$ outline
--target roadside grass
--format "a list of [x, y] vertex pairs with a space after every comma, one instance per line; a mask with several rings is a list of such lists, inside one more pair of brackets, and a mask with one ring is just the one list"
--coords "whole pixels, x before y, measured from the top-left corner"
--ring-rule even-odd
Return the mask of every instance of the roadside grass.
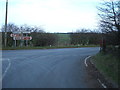
[[75, 48], [88, 47], [100, 47], [97, 45], [83, 45], [85, 46], [81, 45], [83, 46], [73, 45], [67, 45], [69, 46], [65, 45], [67, 46], [53, 46], [49, 47], [51, 46], [38, 47], [39, 46], [35, 47], [28, 46], [26, 47], [4, 47], [1, 49], [0, 50], [21, 50], [24, 49], [22, 50], [33, 49], [51, 49], [64, 48]]
[[106, 78], [107, 79], [119, 85], [120, 85], [120, 81], [119, 74], [120, 71], [118, 66], [120, 65], [120, 61], [119, 57], [118, 57], [114, 55], [109, 53], [110, 54], [100, 53], [96, 54], [98, 55], [93, 56], [92, 62], [93, 62], [98, 69]]

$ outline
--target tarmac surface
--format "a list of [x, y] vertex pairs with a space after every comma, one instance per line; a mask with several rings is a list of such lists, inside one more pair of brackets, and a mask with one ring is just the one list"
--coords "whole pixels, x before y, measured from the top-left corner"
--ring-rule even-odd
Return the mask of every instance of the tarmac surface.
[[87, 56], [91, 56], [96, 54], [97, 52], [98, 54], [99, 48], [97, 47], [95, 48], [72, 48], [56, 49], [36, 50], [3, 50], [2, 55], [2, 76], [3, 74], [2, 81], [2, 87], [5, 88], [100, 88], [101, 86], [97, 80], [93, 78], [91, 78], [86, 69], [85, 63], [85, 59]]

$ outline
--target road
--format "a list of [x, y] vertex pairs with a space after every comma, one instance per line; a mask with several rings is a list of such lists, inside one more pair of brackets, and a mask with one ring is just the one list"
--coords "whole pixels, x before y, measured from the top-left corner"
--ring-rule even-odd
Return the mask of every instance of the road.
[[2, 58], [2, 76], [3, 74], [2, 83], [2, 87], [5, 88], [94, 88], [99, 87], [99, 85], [98, 81], [91, 78], [89, 78], [89, 76], [86, 70], [85, 63], [84, 65], [84, 60], [87, 56], [96, 54], [99, 50], [99, 48], [66, 48], [62, 49], [55, 49], [37, 50], [7, 50], [3, 51]]

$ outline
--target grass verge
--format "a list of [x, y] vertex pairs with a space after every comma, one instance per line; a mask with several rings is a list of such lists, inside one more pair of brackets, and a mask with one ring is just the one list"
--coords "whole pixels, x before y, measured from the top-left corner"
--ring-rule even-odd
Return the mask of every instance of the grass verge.
[[95, 65], [97, 69], [98, 68], [99, 71], [109, 80], [119, 85], [120, 85], [120, 81], [119, 83], [120, 80], [119, 75], [120, 70], [118, 66], [120, 65], [120, 61], [119, 57], [115, 56], [116, 55], [110, 54], [98, 53], [95, 57], [94, 55], [92, 61]]
[[87, 47], [99, 47], [96, 45], [92, 45], [82, 46], [74, 45], [70, 45], [68, 46], [53, 46], [49, 47], [51, 46], [39, 47], [29, 47], [31, 46], [25, 47], [3, 47], [2, 50], [20, 50], [25, 49], [23, 50], [32, 49], [51, 49], [64, 48], [74, 48]]

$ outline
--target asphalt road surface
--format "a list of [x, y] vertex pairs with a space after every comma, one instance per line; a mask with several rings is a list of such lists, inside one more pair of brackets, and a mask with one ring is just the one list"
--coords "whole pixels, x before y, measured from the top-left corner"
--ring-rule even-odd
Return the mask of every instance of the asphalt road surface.
[[99, 87], [99, 85], [98, 81], [91, 78], [90, 79], [86, 69], [84, 61], [84, 60], [87, 56], [96, 54], [99, 50], [99, 48], [67, 48], [63, 49], [55, 49], [37, 50], [7, 50], [3, 51], [2, 58], [2, 76], [3, 74], [2, 81], [2, 87], [5, 88], [94, 88]]

